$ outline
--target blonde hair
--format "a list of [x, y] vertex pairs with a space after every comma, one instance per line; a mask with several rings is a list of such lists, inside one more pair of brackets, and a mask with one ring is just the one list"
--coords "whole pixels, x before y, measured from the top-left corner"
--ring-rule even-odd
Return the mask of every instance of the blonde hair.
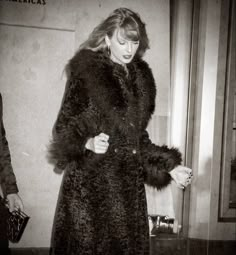
[[103, 51], [107, 51], [107, 46], [105, 42], [105, 36], [111, 37], [116, 29], [120, 29], [122, 34], [125, 39], [133, 41], [139, 41], [139, 47], [136, 53], [137, 56], [142, 57], [147, 49], [149, 48], [149, 42], [146, 31], [145, 25], [142, 21], [138, 13], [136, 13], [129, 9], [125, 8], [118, 8], [113, 11], [107, 18], [96, 27], [89, 36], [87, 40], [82, 44], [80, 46], [79, 50], [86, 49], [90, 49], [94, 51], [102, 50]]

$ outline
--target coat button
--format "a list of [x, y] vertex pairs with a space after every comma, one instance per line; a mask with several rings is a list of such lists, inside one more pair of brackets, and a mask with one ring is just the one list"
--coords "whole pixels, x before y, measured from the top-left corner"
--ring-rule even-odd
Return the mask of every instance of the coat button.
[[132, 152], [134, 154], [138, 153], [137, 152], [136, 149], [133, 149]]
[[115, 147], [114, 152], [117, 153], [118, 151], [117, 147], [116, 149]]

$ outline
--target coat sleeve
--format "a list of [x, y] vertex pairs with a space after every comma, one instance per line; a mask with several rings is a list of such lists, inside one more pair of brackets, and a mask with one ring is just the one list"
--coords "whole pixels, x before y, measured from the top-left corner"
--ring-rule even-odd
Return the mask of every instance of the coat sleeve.
[[14, 193], [18, 193], [18, 188], [16, 182], [16, 178], [14, 174], [11, 162], [11, 159], [10, 152], [6, 135], [2, 118], [2, 99], [0, 98], [1, 103], [0, 101], [1, 107], [0, 105], [1, 115], [1, 140], [0, 163], [0, 178], [3, 190], [4, 195], [12, 194]]
[[70, 78], [67, 83], [64, 96], [61, 107], [55, 125], [54, 124], [53, 137], [49, 149], [50, 159], [55, 163], [62, 169], [68, 162], [75, 160], [81, 160], [86, 153], [90, 153], [85, 149], [85, 145], [89, 137], [95, 136], [96, 131], [95, 131], [98, 124], [96, 111], [90, 99], [88, 90], [81, 80], [75, 78]]
[[178, 165], [181, 164], [182, 160], [181, 154], [177, 148], [169, 148], [165, 145], [161, 146], [155, 145], [149, 138], [147, 131], [144, 131], [141, 137], [140, 146], [141, 144], [141, 151], [143, 162], [145, 177], [145, 181], [148, 185], [156, 187], [158, 190], [168, 185], [172, 180], [169, 172]]

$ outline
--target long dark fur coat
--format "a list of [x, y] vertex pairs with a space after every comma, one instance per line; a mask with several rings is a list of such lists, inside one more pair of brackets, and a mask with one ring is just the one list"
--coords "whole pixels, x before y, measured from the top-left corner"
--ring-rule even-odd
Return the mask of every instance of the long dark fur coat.
[[[64, 98], [55, 126], [55, 131], [51, 147], [51, 154], [57, 165], [65, 167], [65, 173], [59, 198], [55, 219], [52, 243], [54, 254], [73, 255], [149, 255], [149, 236], [147, 216], [147, 212], [144, 183], [154, 186], [159, 189], [170, 184], [171, 178], [168, 172], [181, 163], [181, 155], [177, 149], [152, 144], [145, 130], [155, 107], [156, 89], [152, 73], [146, 62], [140, 59], [134, 59], [128, 66], [128, 74], [120, 64], [113, 63], [105, 53], [82, 50], [73, 57], [68, 66], [68, 72], [69, 76]], [[85, 149], [85, 145], [88, 138], [96, 136], [102, 132], [109, 135], [109, 148], [105, 154], [96, 154]]]

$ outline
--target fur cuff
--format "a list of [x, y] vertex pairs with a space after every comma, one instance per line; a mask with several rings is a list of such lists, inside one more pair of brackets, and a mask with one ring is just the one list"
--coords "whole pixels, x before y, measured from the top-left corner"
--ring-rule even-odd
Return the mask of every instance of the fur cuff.
[[146, 183], [149, 185], [156, 187], [158, 189], [160, 189], [167, 186], [171, 181], [171, 177], [169, 173], [172, 169], [174, 169], [177, 165], [181, 164], [182, 158], [181, 159], [181, 154], [178, 149], [174, 148], [170, 148], [170, 149], [166, 146], [162, 146], [160, 147], [155, 145], [151, 145], [152, 150], [145, 153], [144, 160], [144, 165], [146, 176]]

